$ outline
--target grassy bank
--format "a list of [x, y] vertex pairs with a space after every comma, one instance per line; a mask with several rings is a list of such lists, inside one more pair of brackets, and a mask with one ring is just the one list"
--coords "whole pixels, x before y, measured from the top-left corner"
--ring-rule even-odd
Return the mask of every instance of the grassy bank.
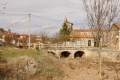
[[56, 80], [57, 78], [61, 79], [59, 78], [63, 76], [63, 75], [62, 71], [59, 68], [58, 62], [57, 62], [44, 51], [39, 51], [23, 49], [16, 49], [5, 47], [1, 47], [0, 50], [3, 50], [0, 53], [1, 54], [0, 57], [1, 58], [0, 61], [0, 80], [8, 79], [11, 80], [15, 79], [22, 80], [20, 79], [25, 80]]
[[40, 51], [39, 52], [34, 50], [29, 50], [23, 49], [11, 50], [5, 49], [7, 50], [3, 50], [2, 52], [4, 55], [5, 59], [11, 59], [15, 57], [24, 56], [26, 56], [33, 57], [33, 58], [37, 56], [44, 55], [44, 52]]

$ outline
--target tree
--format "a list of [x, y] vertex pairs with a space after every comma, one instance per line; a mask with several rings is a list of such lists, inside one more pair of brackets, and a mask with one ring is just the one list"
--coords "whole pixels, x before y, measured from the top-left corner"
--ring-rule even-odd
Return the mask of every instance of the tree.
[[2, 28], [0, 28], [0, 33], [2, 33], [6, 31]]
[[40, 42], [44, 44], [46, 44], [48, 41], [48, 33], [45, 29], [44, 32], [42, 29], [39, 34], [40, 36], [41, 41]]
[[84, 8], [86, 12], [87, 16], [88, 25], [91, 27], [89, 28], [95, 30], [95, 32], [93, 34], [97, 48], [98, 47], [100, 46], [100, 39], [101, 39], [103, 35], [103, 31], [106, 30], [108, 31], [111, 27], [111, 24], [114, 19], [120, 14], [120, 7], [119, 9], [120, 1], [118, 0], [82, 0], [83, 2]]
[[3, 28], [0, 28], [0, 38], [2, 38], [2, 36], [5, 31]]
[[104, 34], [103, 35], [104, 30], [108, 30], [105, 32], [109, 33], [108, 32], [111, 27], [111, 24], [114, 19], [120, 14], [120, 10], [119, 5], [120, 7], [120, 1], [118, 0], [82, 0], [83, 2], [84, 8], [86, 12], [87, 16], [88, 25], [90, 26], [90, 29], [94, 30], [93, 35], [97, 48], [98, 46], [99, 48], [98, 47], [99, 51], [98, 49], [99, 57], [99, 61], [100, 73], [99, 71], [100, 75], [100, 80], [102, 80], [102, 72], [101, 67], [102, 69], [101, 64], [102, 64], [101, 59], [101, 39]]
[[55, 43], [53, 44], [57, 43], [61, 43], [60, 35], [59, 32], [56, 32], [52, 37], [52, 43]]
[[65, 41], [65, 44], [67, 40], [68, 42], [70, 40], [70, 36], [71, 30], [72, 29], [68, 28], [67, 24], [64, 22], [61, 29], [60, 28], [60, 32], [59, 32], [63, 41]]
[[32, 36], [31, 34], [31, 43], [36, 43], [37, 36], [33, 34]]
[[6, 34], [5, 39], [5, 44], [7, 45], [11, 45], [12, 40], [12, 36], [10, 34]]

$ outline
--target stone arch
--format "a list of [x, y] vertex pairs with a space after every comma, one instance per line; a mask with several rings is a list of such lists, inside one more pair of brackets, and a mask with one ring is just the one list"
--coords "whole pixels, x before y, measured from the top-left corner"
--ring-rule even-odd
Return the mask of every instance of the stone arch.
[[67, 51], [63, 51], [62, 53], [61, 51], [60, 58], [65, 58], [69, 57], [71, 53]]
[[48, 55], [49, 54], [55, 55], [55, 53], [51, 51], [48, 51]]
[[81, 58], [83, 55], [84, 54], [86, 54], [82, 51], [78, 51], [74, 54], [74, 58], [79, 57]]

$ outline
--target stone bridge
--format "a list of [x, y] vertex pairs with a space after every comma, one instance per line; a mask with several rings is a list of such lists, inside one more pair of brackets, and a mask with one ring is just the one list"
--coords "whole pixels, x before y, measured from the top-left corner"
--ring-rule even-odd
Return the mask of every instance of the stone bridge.
[[[86, 47], [86, 48], [82, 46], [76, 45], [70, 45], [56, 44], [34, 44], [34, 47], [35, 49], [37, 45], [39, 48], [40, 49], [46, 49], [48, 53], [51, 53], [60, 59], [61, 58], [70, 58], [83, 57], [83, 56], [87, 57], [91, 57], [94, 58], [92, 57], [98, 58], [99, 56], [98, 50], [99, 52], [98, 48], [92, 47]], [[120, 62], [120, 50], [115, 50], [104, 48], [102, 48], [100, 52], [100, 53], [103, 59], [104, 58], [108, 58], [106, 59], [114, 60], [118, 59]]]
[[[84, 56], [84, 57], [88, 57], [97, 58], [99, 57], [98, 49], [92, 48], [81, 48], [77, 49], [73, 48], [68, 48], [70, 49], [48, 49], [47, 52], [50, 53], [51, 53], [60, 59], [61, 58], [73, 58], [80, 57], [80, 58]], [[101, 51], [101, 57], [105, 59], [116, 60], [120, 61], [120, 51], [115, 50], [103, 49]]]
[[39, 49], [43, 49], [47, 50], [48, 53], [52, 53], [54, 55], [59, 58], [64, 58], [62, 57], [66, 58], [70, 58], [81, 57], [85, 54], [85, 48], [83, 46], [77, 45], [71, 45], [57, 44], [34, 44], [34, 48], [36, 48], [36, 45]]
[[50, 53], [51, 53], [56, 56], [60, 59], [61, 58], [70, 58], [83, 57], [81, 56], [85, 55], [85, 49], [84, 48], [78, 49], [74, 49], [70, 48], [72, 49], [48, 49], [47, 52]]

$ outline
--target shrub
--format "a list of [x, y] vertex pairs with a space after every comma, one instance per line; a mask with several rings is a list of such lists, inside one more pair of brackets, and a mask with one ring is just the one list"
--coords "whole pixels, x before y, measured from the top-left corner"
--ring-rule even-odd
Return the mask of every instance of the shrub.
[[6, 63], [6, 61], [3, 56], [2, 52], [0, 52], [0, 63]]
[[16, 71], [13, 69], [15, 69], [12, 64], [4, 63], [2, 64], [0, 64], [0, 80], [2, 80], [7, 79], [7, 80], [14, 77], [16, 75]]

